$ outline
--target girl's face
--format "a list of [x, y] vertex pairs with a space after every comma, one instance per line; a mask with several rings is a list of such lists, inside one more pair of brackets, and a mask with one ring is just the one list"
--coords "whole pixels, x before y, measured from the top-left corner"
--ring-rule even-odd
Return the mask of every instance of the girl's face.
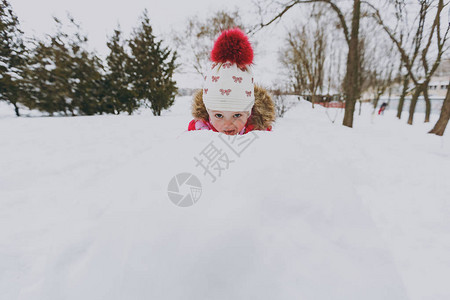
[[211, 123], [218, 132], [224, 133], [228, 135], [235, 135], [239, 133], [244, 127], [247, 122], [249, 116], [249, 112], [243, 111], [238, 112], [224, 111], [208, 110], [209, 117]]

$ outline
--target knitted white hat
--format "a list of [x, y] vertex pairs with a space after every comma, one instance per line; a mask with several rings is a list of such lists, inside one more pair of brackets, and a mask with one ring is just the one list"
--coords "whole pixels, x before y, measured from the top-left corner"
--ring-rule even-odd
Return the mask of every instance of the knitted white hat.
[[240, 29], [236, 28], [222, 32], [214, 45], [211, 55], [212, 64], [208, 73], [205, 77], [203, 88], [203, 101], [207, 109], [223, 111], [251, 111], [254, 104], [254, 81], [251, 69], [251, 65], [253, 58], [253, 51], [246, 35]]

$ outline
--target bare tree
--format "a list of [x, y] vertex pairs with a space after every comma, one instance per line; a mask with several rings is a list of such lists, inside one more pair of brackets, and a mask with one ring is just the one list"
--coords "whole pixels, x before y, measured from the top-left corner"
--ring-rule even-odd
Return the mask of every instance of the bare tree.
[[278, 118], [282, 118], [286, 112], [290, 110], [295, 104], [295, 102], [291, 101], [289, 101], [289, 98], [287, 94], [287, 89], [280, 86], [276, 86], [269, 92], [271, 92], [275, 106], [276, 116]]
[[[417, 101], [422, 92], [426, 102], [426, 111], [425, 122], [429, 122], [431, 107], [428, 95], [428, 86], [431, 78], [439, 65], [442, 56], [446, 49], [445, 44], [448, 38], [449, 27], [445, 30], [441, 29], [440, 17], [444, 7], [444, 0], [435, 1], [431, 0], [418, 0], [419, 7], [419, 11], [417, 15], [414, 31], [409, 30], [406, 35], [404, 31], [397, 32], [396, 28], [392, 28], [385, 22], [379, 9], [371, 4], [366, 2], [373, 10], [373, 16], [381, 26], [396, 46], [401, 55], [401, 58], [409, 77], [414, 82], [414, 93], [411, 100], [409, 112], [408, 124], [413, 124], [413, 118]], [[434, 9], [436, 11], [429, 31], [426, 31], [427, 18]], [[395, 0], [396, 7], [403, 9], [403, 11], [397, 9], [397, 16], [404, 11], [405, 1]], [[430, 48], [433, 41], [435, 44], [435, 48]], [[401, 18], [396, 19], [401, 21]]]
[[[346, 19], [342, 9], [337, 5], [338, 1], [332, 0], [293, 0], [285, 2], [270, 1], [271, 4], [277, 4], [278, 8], [278, 12], [268, 21], [262, 20], [259, 26], [255, 30], [259, 30], [270, 25], [281, 18], [296, 5], [310, 3], [325, 3], [336, 14], [346, 41], [348, 46], [347, 65], [346, 75], [344, 79], [344, 91], [346, 99], [345, 113], [343, 121], [344, 126], [353, 127], [353, 116], [355, 108], [355, 104], [360, 95], [360, 85], [359, 72], [360, 68], [359, 49], [359, 29], [361, 14], [361, 0], [353, 0], [352, 11], [352, 15], [350, 25]], [[264, 15], [264, 6], [268, 5], [261, 0], [258, 8], [260, 12], [260, 15]]]
[[327, 94], [334, 93], [341, 95], [344, 93], [342, 83], [345, 76], [345, 59], [346, 51], [338, 44], [342, 41], [336, 41], [336, 27], [335, 30], [330, 30], [328, 33], [331, 35], [332, 43], [328, 42], [330, 46], [328, 48], [328, 54], [325, 60], [325, 78], [324, 83], [326, 86]]
[[[409, 87], [409, 75], [406, 71], [405, 75], [404, 73], [401, 78], [402, 82], [402, 89], [397, 109], [397, 118], [400, 119], [401, 119], [401, 117], [404, 105], [404, 101]], [[402, 63], [403, 65], [403, 60]]]
[[391, 42], [390, 41], [374, 35], [375, 34], [373, 28], [368, 28], [361, 35], [360, 42], [361, 40], [361, 77], [361, 92], [371, 95], [374, 113], [380, 98], [392, 84], [395, 70], [398, 63], [398, 58]]
[[299, 25], [288, 33], [286, 40], [286, 47], [280, 51], [280, 59], [282, 63], [289, 71], [295, 92], [302, 94], [307, 93], [311, 98], [312, 105], [313, 109], [316, 100], [318, 91], [322, 91], [324, 83], [324, 64], [328, 51], [327, 42], [327, 38], [323, 24], [325, 20], [323, 6], [316, 5], [309, 15], [308, 24], [303, 24]]

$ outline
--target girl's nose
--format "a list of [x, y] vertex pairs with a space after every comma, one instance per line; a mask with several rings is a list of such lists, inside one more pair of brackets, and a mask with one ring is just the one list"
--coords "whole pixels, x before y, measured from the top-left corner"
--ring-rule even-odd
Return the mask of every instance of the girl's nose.
[[227, 126], [232, 125], [233, 125], [234, 122], [233, 121], [235, 120], [231, 119], [226, 119], [225, 121], [225, 125], [229, 125]]
[[233, 126], [234, 124], [233, 120], [231, 119], [227, 119], [229, 120], [225, 120], [224, 123], [224, 128], [227, 129]]

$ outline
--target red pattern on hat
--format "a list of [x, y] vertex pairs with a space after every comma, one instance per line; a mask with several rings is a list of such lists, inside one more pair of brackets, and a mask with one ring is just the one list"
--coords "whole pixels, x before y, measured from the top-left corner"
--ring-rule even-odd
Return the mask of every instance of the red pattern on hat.
[[242, 83], [242, 79], [244, 78], [240, 77], [232, 76], [233, 79], [235, 83]]
[[228, 97], [229, 93], [230, 95], [231, 89], [223, 90], [225, 89], [220, 89], [221, 94], [224, 95], [226, 94]]

